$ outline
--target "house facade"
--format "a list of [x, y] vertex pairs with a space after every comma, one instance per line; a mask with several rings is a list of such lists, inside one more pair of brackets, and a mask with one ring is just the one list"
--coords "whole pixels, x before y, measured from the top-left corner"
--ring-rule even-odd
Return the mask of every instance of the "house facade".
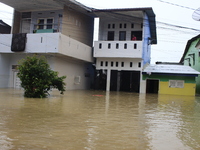
[[10, 25], [7, 24], [1, 20], [0, 21], [0, 34], [10, 34], [11, 30], [11, 29]]
[[99, 18], [99, 32], [98, 41], [94, 41], [94, 51], [93, 55], [96, 59], [96, 89], [101, 89], [109, 91], [111, 90], [118, 91], [130, 91], [143, 93], [145, 91], [143, 89], [145, 85], [142, 79], [142, 70], [145, 65], [150, 63], [151, 47], [152, 44], [157, 44], [156, 29], [155, 19], [155, 15], [152, 8], [133, 8], [129, 9], [115, 9], [93, 10], [94, 14]]
[[[198, 36], [192, 38], [189, 40], [188, 41], [186, 45], [185, 50], [181, 59], [180, 62], [187, 66], [189, 66], [198, 71], [200, 71], [200, 35], [196, 35]], [[199, 94], [200, 94], [200, 77], [198, 77], [200, 76], [196, 77], [196, 93]]]
[[94, 16], [91, 12], [91, 9], [73, 0], [50, 0], [46, 1], [42, 0], [33, 1], [15, 0], [16, 1], [8, 0], [1, 0], [1, 2], [14, 8], [13, 24], [11, 34], [0, 34], [0, 88], [11, 87], [19, 88], [20, 84], [19, 80], [17, 77], [17, 66], [19, 60], [27, 56], [36, 54], [45, 56], [52, 69], [59, 72], [59, 76], [67, 76], [65, 81], [67, 85], [66, 89], [85, 89], [90, 88], [93, 69], [91, 64], [93, 63], [92, 51], [93, 41]]
[[147, 83], [144, 89], [147, 93], [167, 94], [170, 95], [178, 95], [195, 96], [196, 83], [195, 79], [200, 73], [189, 66], [186, 66], [181, 64], [165, 63], [167, 64], [159, 63], [158, 64], [152, 65], [147, 66], [143, 71], [143, 75], [142, 80]]

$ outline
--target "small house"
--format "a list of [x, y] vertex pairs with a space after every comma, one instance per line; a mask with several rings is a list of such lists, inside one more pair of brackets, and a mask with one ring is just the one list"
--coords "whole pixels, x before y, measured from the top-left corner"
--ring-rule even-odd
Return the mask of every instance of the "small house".
[[183, 64], [169, 63], [157, 63], [159, 64], [150, 65], [146, 67], [143, 71], [143, 77], [142, 79], [145, 85], [146, 85], [144, 89], [143, 93], [155, 93], [162, 94], [179, 95], [195, 96], [196, 83], [195, 79], [200, 73], [189, 66], [181, 65]]

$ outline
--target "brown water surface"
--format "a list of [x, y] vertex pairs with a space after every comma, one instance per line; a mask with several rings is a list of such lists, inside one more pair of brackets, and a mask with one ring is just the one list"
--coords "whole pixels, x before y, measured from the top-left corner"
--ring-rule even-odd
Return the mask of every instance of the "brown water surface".
[[50, 97], [45, 99], [39, 99], [23, 98], [23, 90], [5, 89], [0, 89], [0, 150], [196, 150], [200, 149], [200, 97], [172, 96], [167, 95], [141, 94], [121, 92], [87, 91], [66, 91], [64, 95], [60, 95], [59, 92], [52, 92]]

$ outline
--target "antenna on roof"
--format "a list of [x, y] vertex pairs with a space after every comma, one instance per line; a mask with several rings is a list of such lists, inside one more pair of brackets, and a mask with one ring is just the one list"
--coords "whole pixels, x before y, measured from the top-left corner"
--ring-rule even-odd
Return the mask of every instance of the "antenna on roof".
[[196, 9], [192, 15], [192, 18], [197, 21], [200, 21], [200, 8], [199, 8], [197, 9]]

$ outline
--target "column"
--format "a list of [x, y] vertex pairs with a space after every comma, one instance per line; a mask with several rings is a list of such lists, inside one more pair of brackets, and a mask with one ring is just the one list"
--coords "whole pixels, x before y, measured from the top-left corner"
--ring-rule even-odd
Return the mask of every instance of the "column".
[[110, 84], [111, 70], [109, 69], [107, 69], [107, 78], [106, 87], [106, 91], [110, 91]]

